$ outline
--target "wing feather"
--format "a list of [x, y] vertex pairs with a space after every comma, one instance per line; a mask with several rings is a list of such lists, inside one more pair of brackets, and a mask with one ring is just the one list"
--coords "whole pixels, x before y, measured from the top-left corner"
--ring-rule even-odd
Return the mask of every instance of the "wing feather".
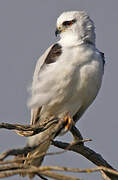
[[42, 106], [48, 102], [52, 98], [52, 94], [50, 92], [51, 88], [52, 88], [54, 83], [53, 78], [53, 76], [50, 76], [50, 75], [53, 70], [53, 69], [49, 67], [49, 64], [55, 63], [57, 59], [60, 55], [62, 51], [61, 50], [61, 46], [58, 44], [52, 44], [39, 59], [36, 65], [34, 73], [32, 85], [31, 90], [31, 96], [29, 100], [28, 105], [30, 106], [31, 110], [31, 124], [36, 124], [40, 116], [40, 112], [42, 108]]

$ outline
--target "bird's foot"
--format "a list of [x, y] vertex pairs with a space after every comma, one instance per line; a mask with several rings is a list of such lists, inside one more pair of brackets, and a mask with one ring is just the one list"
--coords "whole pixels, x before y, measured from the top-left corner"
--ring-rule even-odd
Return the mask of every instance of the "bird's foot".
[[69, 114], [70, 113], [67, 113], [64, 118], [64, 127], [65, 131], [71, 130], [70, 129], [73, 123], [73, 121]]
[[63, 135], [68, 131], [71, 129], [73, 122], [73, 121], [70, 115], [68, 114], [70, 113], [66, 113], [63, 117], [60, 118], [63, 120], [63, 127], [58, 131], [60, 132], [57, 132], [56, 136], [59, 135]]

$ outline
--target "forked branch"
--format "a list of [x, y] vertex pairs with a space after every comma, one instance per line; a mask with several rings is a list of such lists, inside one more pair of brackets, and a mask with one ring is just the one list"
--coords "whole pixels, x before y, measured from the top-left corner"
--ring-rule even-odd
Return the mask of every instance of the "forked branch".
[[[118, 171], [114, 170], [114, 168], [105, 160], [104, 160], [102, 156], [91, 149], [84, 145], [84, 142], [90, 141], [90, 139], [84, 139], [78, 129], [73, 125], [71, 129], [72, 130], [70, 130], [74, 137], [74, 142], [68, 143], [57, 141], [52, 140], [52, 145], [53, 145], [59, 148], [64, 149], [62, 151], [50, 153], [46, 153], [45, 155], [55, 155], [63, 153], [69, 150], [77, 153], [80, 154], [99, 167], [91, 169], [86, 169], [84, 170], [76, 168], [58, 167], [48, 166], [36, 168], [34, 166], [22, 164], [24, 160], [28, 160], [28, 158], [32, 158], [26, 156], [28, 152], [30, 152], [37, 148], [42, 143], [52, 136], [53, 133], [54, 137], [64, 126], [64, 121], [62, 120], [54, 119], [54, 118], [49, 121], [42, 124], [39, 124], [35, 126], [26, 125], [14, 124], [2, 123], [0, 124], [0, 128], [4, 128], [6, 129], [13, 130], [18, 134], [24, 136], [31, 136], [39, 133], [46, 130], [47, 129], [52, 126], [54, 127], [50, 132], [40, 144], [30, 147], [25, 147], [17, 149], [12, 149], [5, 152], [0, 155], [0, 178], [3, 178], [21, 173], [34, 173], [41, 178], [46, 180], [47, 179], [42, 176], [50, 177], [57, 180], [80, 180], [80, 178], [78, 178], [61, 174], [52, 171], [58, 171], [73, 172], [78, 173], [82, 172], [85, 173], [89, 173], [93, 172], [100, 171], [104, 180], [110, 179], [111, 180], [118, 180]], [[7, 157], [12, 155], [17, 157], [15, 158], [16, 159], [3, 161]], [[40, 156], [44, 156], [43, 152]], [[39, 156], [35, 157], [33, 158], [39, 158]], [[55, 128], [54, 126], [55, 123]]]

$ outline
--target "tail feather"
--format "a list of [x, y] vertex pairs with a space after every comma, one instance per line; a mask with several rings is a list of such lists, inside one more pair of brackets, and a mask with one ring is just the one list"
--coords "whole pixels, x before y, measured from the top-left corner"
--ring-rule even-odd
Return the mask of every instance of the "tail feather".
[[[48, 150], [51, 143], [51, 139], [55, 137], [51, 136], [53, 137], [49, 136], [49, 133], [52, 127], [49, 128], [45, 131], [39, 134], [33, 136], [29, 138], [28, 142], [28, 146], [32, 146], [36, 145], [40, 144], [39, 145], [36, 149], [31, 152], [27, 154], [27, 157], [31, 157], [30, 158], [29, 160], [25, 160], [24, 164], [29, 165], [36, 166], [34, 167], [39, 167], [42, 163], [45, 156], [45, 154]], [[31, 180], [35, 175], [35, 173], [32, 173], [28, 174], [29, 177]], [[22, 174], [22, 176], [26, 176], [27, 174]], [[49, 138], [46, 138], [47, 137]], [[38, 156], [40, 157], [37, 157]]]

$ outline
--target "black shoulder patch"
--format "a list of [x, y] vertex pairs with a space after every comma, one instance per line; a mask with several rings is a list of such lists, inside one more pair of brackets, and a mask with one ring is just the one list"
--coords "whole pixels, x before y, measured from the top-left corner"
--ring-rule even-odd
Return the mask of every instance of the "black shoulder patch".
[[103, 62], [103, 65], [105, 65], [105, 57], [103, 52], [100, 52]]
[[54, 45], [51, 49], [45, 60], [45, 64], [48, 64], [56, 62], [57, 58], [61, 55], [62, 51], [62, 49], [61, 44], [60, 46], [57, 42], [57, 44], [54, 44]]

